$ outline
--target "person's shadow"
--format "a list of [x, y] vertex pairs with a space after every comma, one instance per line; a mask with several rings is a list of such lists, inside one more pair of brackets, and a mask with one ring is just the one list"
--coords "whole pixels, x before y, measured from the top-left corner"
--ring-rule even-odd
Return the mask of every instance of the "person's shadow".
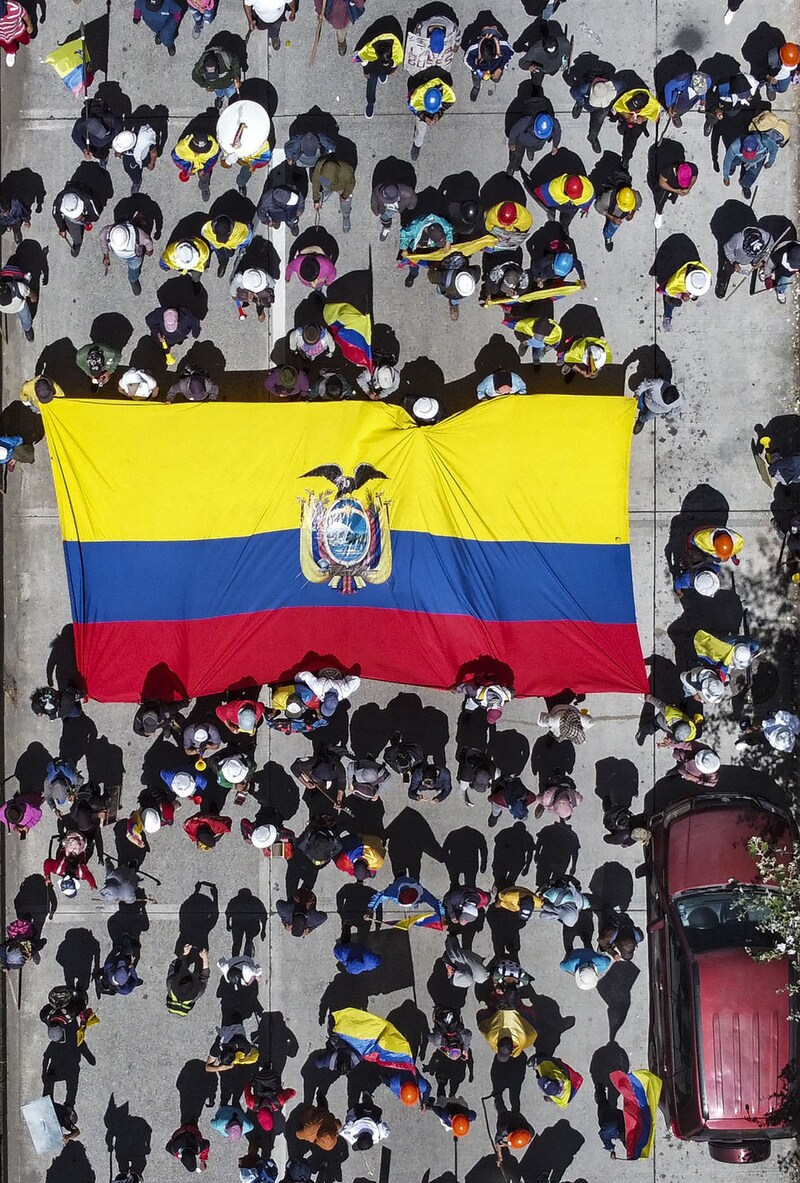
[[503, 1062], [494, 1057], [491, 1064], [490, 1077], [492, 1088], [492, 1095], [498, 1112], [502, 1112], [507, 1109], [518, 1111], [521, 1107], [521, 1093], [526, 1071], [526, 1055], [522, 1054]]
[[539, 830], [536, 837], [534, 852], [536, 867], [536, 887], [544, 887], [569, 875], [575, 875], [580, 847], [578, 836], [569, 824], [562, 820], [553, 823]]
[[62, 967], [65, 983], [72, 988], [79, 988], [88, 992], [94, 975], [100, 964], [100, 945], [94, 934], [88, 928], [74, 928], [68, 930], [56, 953], [56, 963]]
[[255, 941], [258, 937], [263, 941], [266, 937], [268, 915], [262, 901], [251, 892], [249, 888], [243, 887], [229, 902], [226, 909], [226, 930], [231, 933], [232, 955], [236, 956], [243, 951], [246, 956], [254, 956]]
[[255, 1042], [259, 1052], [259, 1061], [270, 1064], [280, 1077], [284, 1074], [288, 1060], [298, 1056], [299, 1046], [297, 1038], [287, 1023], [282, 1013], [278, 1011], [261, 1013]]
[[[180, 906], [179, 915], [179, 935], [175, 950], [181, 950], [186, 943], [191, 944], [201, 949], [208, 948], [210, 934], [216, 925], [219, 917], [218, 890], [216, 884], [199, 881], [195, 884], [193, 892]], [[208, 889], [205, 893], [202, 888]]]
[[597, 991], [608, 1009], [609, 1040], [613, 1042], [624, 1023], [630, 1008], [632, 988], [640, 973], [639, 968], [631, 961], [620, 961], [614, 963], [598, 982]]
[[116, 1158], [118, 1171], [122, 1174], [129, 1171], [144, 1172], [148, 1156], [150, 1154], [152, 1129], [149, 1123], [142, 1117], [131, 1115], [128, 1101], [118, 1106], [113, 1091], [109, 1099], [104, 1119], [106, 1130], [106, 1147], [111, 1158]]
[[217, 1088], [217, 1074], [205, 1072], [205, 1060], [191, 1059], [182, 1066], [175, 1083], [179, 1096], [181, 1124], [199, 1120], [204, 1108], [214, 1105]]
[[596, 868], [589, 883], [589, 889], [594, 909], [599, 912], [612, 911], [625, 912], [630, 905], [633, 893], [633, 878], [629, 869], [617, 861], [609, 861]]
[[442, 846], [442, 857], [450, 878], [451, 886], [458, 886], [462, 881], [465, 886], [475, 886], [477, 875], [486, 873], [488, 858], [488, 848], [485, 836], [481, 831], [468, 826], [463, 826], [456, 830], [449, 831]]
[[535, 1024], [538, 1034], [536, 1045], [536, 1053], [541, 1058], [549, 1058], [554, 1055], [565, 1032], [574, 1028], [576, 1021], [574, 1016], [562, 1015], [559, 1003], [546, 995], [535, 994], [533, 1003], [536, 1020]]
[[638, 795], [638, 770], [632, 760], [612, 756], [598, 760], [595, 765], [595, 793], [601, 801], [607, 801], [616, 806], [630, 808], [634, 800]]
[[65, 1179], [72, 1183], [96, 1183], [97, 1177], [88, 1157], [86, 1149], [80, 1141], [71, 1141], [65, 1145], [49, 1166], [45, 1178], [45, 1183], [64, 1183]]
[[419, 811], [410, 807], [405, 807], [389, 825], [386, 829], [389, 859], [394, 877], [406, 875], [419, 880], [421, 873], [422, 859], [423, 853], [438, 862], [442, 862], [442, 850], [428, 822]]
[[535, 843], [533, 836], [522, 821], [517, 821], [512, 826], [501, 829], [495, 839], [492, 869], [494, 882], [498, 885], [515, 883], [528, 874], [534, 857]]
[[554, 1125], [541, 1130], [534, 1139], [520, 1162], [520, 1172], [524, 1183], [561, 1183], [567, 1170], [582, 1147], [585, 1140], [582, 1134], [575, 1130], [566, 1119], [562, 1118]]

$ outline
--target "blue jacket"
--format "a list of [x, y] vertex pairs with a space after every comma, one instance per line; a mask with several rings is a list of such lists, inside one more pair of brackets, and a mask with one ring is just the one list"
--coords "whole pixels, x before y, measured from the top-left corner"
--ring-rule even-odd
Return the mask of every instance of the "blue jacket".
[[773, 131], [746, 133], [759, 139], [760, 147], [755, 157], [746, 160], [742, 154], [742, 144], [744, 137], [739, 137], [732, 142], [727, 151], [723, 163], [723, 179], [729, 179], [736, 168], [740, 165], [751, 168], [757, 165], [764, 165], [769, 168], [776, 159], [781, 143], [779, 136]]
[[597, 952], [589, 948], [580, 948], [567, 955], [560, 963], [560, 968], [568, 973], [574, 974], [578, 968], [587, 965], [593, 965], [600, 977], [612, 965], [612, 959], [609, 955]]
[[338, 942], [334, 947], [334, 956], [348, 974], [355, 975], [370, 971], [378, 967], [382, 960], [380, 956], [364, 946], [347, 942]]
[[[667, 82], [664, 92], [665, 107], [669, 108], [673, 106], [679, 97], [683, 96], [690, 90], [692, 73], [684, 73]], [[692, 107], [699, 103], [704, 96], [695, 94], [691, 101]], [[705, 76], [708, 80], [710, 86], [710, 79], [706, 74]]]

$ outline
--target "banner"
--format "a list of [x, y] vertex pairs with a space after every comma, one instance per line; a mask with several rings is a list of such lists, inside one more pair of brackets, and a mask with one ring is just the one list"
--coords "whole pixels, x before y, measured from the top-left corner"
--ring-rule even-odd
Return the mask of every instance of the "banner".
[[152, 696], [206, 695], [239, 685], [273, 682], [319, 655], [362, 676], [396, 683], [449, 688], [463, 676], [462, 666], [482, 658], [511, 666], [519, 695], [549, 695], [568, 687], [580, 692], [646, 692], [647, 682], [635, 620], [627, 516], [627, 470], [636, 400], [572, 395], [496, 398], [430, 426], [418, 427], [402, 408], [375, 402], [267, 404], [239, 403], [170, 404], [65, 398], [41, 407], [51, 455], [64, 544], [78, 663], [91, 697], [108, 701], [138, 701], [146, 684]]

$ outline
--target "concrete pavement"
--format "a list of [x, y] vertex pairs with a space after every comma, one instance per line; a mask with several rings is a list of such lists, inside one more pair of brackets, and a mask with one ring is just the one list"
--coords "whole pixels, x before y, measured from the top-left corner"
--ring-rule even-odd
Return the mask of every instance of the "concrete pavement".
[[[664, 336], [650, 271], [657, 252], [672, 235], [688, 234], [713, 270], [717, 256], [711, 218], [738, 194], [713, 173], [701, 116], [693, 113], [674, 137], [702, 170], [692, 198], [668, 210], [662, 231], [655, 233], [644, 171], [651, 140], [639, 143], [632, 168], [645, 208], [616, 236], [613, 256], [605, 255], [595, 212], [572, 227], [589, 285], [560, 315], [598, 313], [626, 385], [652, 373], [653, 348], [662, 352], [688, 397], [687, 413], [675, 428], [649, 427], [633, 441], [630, 494], [632, 548], [642, 650], [667, 672], [682, 636], [664, 555], [675, 515], [716, 512], [723, 498], [731, 524], [748, 539], [735, 590], [750, 610], [752, 632], [767, 643], [776, 672], [771, 702], [788, 707], [792, 701], [794, 604], [773, 577], [779, 542], [770, 524], [769, 495], [750, 458], [752, 425], [795, 410], [797, 301], [779, 308], [770, 295], [748, 298], [745, 286], [724, 303], [709, 296], [677, 314], [672, 335]], [[37, 1015], [50, 987], [108, 952], [111, 911], [85, 894], [59, 904], [38, 969], [25, 970], [20, 1009], [8, 1008], [8, 1178], [16, 1183], [98, 1182], [131, 1151], [135, 1165], [148, 1138], [152, 1148], [145, 1179], [179, 1180], [183, 1171], [162, 1149], [184, 1109], [203, 1097], [197, 1061], [204, 1061], [219, 1018], [216, 970], [206, 995], [185, 1023], [163, 1009], [163, 979], [181, 924], [180, 909], [202, 879], [217, 886], [219, 914], [210, 936], [212, 961], [230, 952], [225, 911], [246, 885], [267, 911], [267, 931], [255, 954], [264, 966], [260, 1034], [271, 1058], [286, 1061], [284, 1081], [301, 1091], [304, 1063], [325, 1037], [318, 1020], [319, 998], [342, 998], [330, 949], [339, 929], [336, 916], [302, 944], [284, 934], [273, 908], [283, 889], [282, 865], [265, 862], [234, 833], [213, 855], [202, 855], [175, 831], [157, 836], [144, 868], [163, 881], [141, 923], [143, 990], [99, 1003], [102, 1022], [88, 1037], [96, 1066], [81, 1066], [76, 1106], [83, 1137], [52, 1161], [35, 1157], [17, 1105], [40, 1094], [45, 1035]], [[465, 303], [457, 326], [424, 278], [408, 292], [394, 266], [396, 238], [382, 245], [368, 205], [373, 169], [386, 158], [408, 159], [412, 130], [401, 72], [380, 88], [374, 120], [363, 118], [363, 78], [325, 28], [315, 70], [306, 67], [315, 21], [307, 0], [276, 55], [258, 33], [248, 42], [249, 79], [263, 79], [275, 90], [277, 145], [283, 144], [296, 117], [315, 106], [331, 114], [358, 152], [352, 234], [343, 236], [335, 202], [325, 206], [321, 221], [338, 241], [340, 275], [372, 267], [375, 320], [391, 326], [399, 341], [405, 392], [432, 393], [437, 382], [454, 407], [466, 382], [514, 361], [513, 344], [497, 313]], [[13, 321], [3, 348], [3, 408], [13, 406], [20, 385], [45, 361], [70, 394], [89, 393], [86, 379], [71, 368], [69, 350], [89, 339], [98, 316], [125, 340], [125, 357], [149, 358], [143, 318], [165, 278], [154, 259], [145, 262], [142, 297], [132, 297], [120, 263], [103, 279], [96, 233], [75, 261], [55, 232], [49, 204], [81, 162], [68, 136], [79, 106], [41, 59], [77, 25], [103, 17], [101, 0], [54, 6], [12, 74], [2, 67], [2, 176], [20, 172], [30, 188], [42, 183], [43, 208], [27, 235], [22, 260], [44, 271], [34, 346], [27, 345]], [[648, 983], [644, 949], [632, 969], [615, 966], [607, 993], [579, 994], [557, 965], [563, 951], [562, 931], [530, 925], [523, 936], [522, 961], [534, 974], [545, 1042], [586, 1077], [582, 1093], [564, 1114], [546, 1106], [529, 1074], [522, 1087], [523, 1108], [540, 1135], [520, 1163], [525, 1183], [595, 1180], [611, 1169], [597, 1136], [591, 1080], [619, 1063], [641, 1068], [647, 1061]], [[59, 744], [59, 728], [30, 714], [28, 698], [52, 667], [58, 680], [68, 677], [68, 600], [46, 445], [41, 444], [35, 466], [12, 473], [4, 506], [5, 660], [5, 775], [33, 785]], [[599, 797], [613, 778], [627, 783], [639, 804], [672, 761], [652, 743], [634, 745], [640, 702], [607, 696], [590, 702], [598, 723], [576, 755], [573, 774], [585, 799], [573, 822], [578, 878], [601, 904], [618, 904], [643, 925], [645, 898], [637, 853], [602, 844]], [[746, 3], [731, 26], [724, 26], [721, 0], [702, 6], [633, 0], [608, 8], [571, 0], [558, 13], [575, 37], [575, 53], [590, 49], [649, 80], [656, 62], [682, 48], [700, 63], [718, 52], [742, 59], [742, 45], [760, 19], [793, 35], [789, 2]], [[179, 220], [201, 208], [195, 186], [180, 186], [168, 152], [204, 102], [188, 75], [203, 43], [225, 28], [242, 35], [245, 21], [235, 0], [223, 0], [217, 24], [197, 43], [184, 25], [173, 60], [130, 20], [130, 4], [112, 8], [108, 77], [136, 108], [164, 104], [165, 152], [142, 188], [163, 216], [162, 248]], [[489, 1048], [475, 1033], [475, 1080], [464, 1091], [481, 1119], [454, 1161], [453, 1140], [429, 1117], [406, 1111], [385, 1089], [376, 1094], [391, 1127], [389, 1179], [498, 1181], [481, 1106], [493, 1123]], [[486, 836], [489, 862], [476, 881], [490, 888], [493, 864], [524, 856], [524, 834], [505, 823], [489, 832], [485, 805], [467, 811], [456, 791], [443, 807], [413, 808], [395, 777], [385, 801], [393, 869], [417, 851], [423, 883], [439, 895], [448, 887], [442, 847], [449, 832], [466, 827], [464, 849]], [[483, 187], [507, 162], [502, 118], [523, 77], [513, 64], [494, 95], [469, 104], [467, 70], [453, 66], [458, 105], [429, 136], [415, 170], [420, 190], [469, 171]], [[237, 375], [263, 373], [305, 292], [290, 284], [268, 327], [236, 320], [227, 285], [211, 272], [205, 282], [210, 302], [201, 342], [238, 392]], [[377, 720], [370, 701], [416, 725], [454, 761], [458, 701], [445, 694], [365, 684], [351, 705], [351, 743], [364, 753]], [[123, 814], [138, 796], [148, 746], [130, 731], [131, 708], [89, 704], [86, 764], [94, 780], [123, 783]], [[422, 931], [391, 956], [391, 973], [369, 1006], [412, 1032], [431, 1011], [430, 981], [442, 938]], [[613, 1166], [633, 1179], [721, 1181], [732, 1170], [711, 1162], [703, 1148], [677, 1143], [660, 1120], [655, 1153], [649, 1162]], [[507, 771], [522, 769], [534, 783], [543, 740], [533, 721], [542, 703], [516, 700], [506, 711], [494, 746]], [[16, 898], [37, 902], [50, 824], [44, 822], [23, 845], [5, 841], [6, 912], [10, 918]], [[291, 826], [302, 829], [306, 809], [284, 771], [304, 745], [264, 732], [257, 747], [263, 790], [287, 805]], [[796, 215], [796, 135], [771, 172], [761, 176], [754, 206], [757, 215]], [[788, 785], [793, 764], [734, 751], [735, 723], [723, 714], [710, 729], [726, 765], [751, 767]], [[564, 151], [595, 167], [584, 124], [571, 121], [568, 90], [558, 77], [545, 88], [564, 124]], [[236, 1151], [213, 1133], [209, 1182], [235, 1177]], [[493, 11], [515, 41], [530, 21], [522, 4], [499, 0]], [[318, 879], [319, 907], [334, 914], [345, 878], [330, 867]], [[353, 1153], [341, 1167], [346, 1181], [378, 1177], [380, 1157], [374, 1150], [365, 1162]], [[112, 162], [104, 224], [129, 191], [120, 162]], [[537, 375], [522, 367], [534, 391], [562, 389], [552, 364]], [[776, 1177], [774, 1160], [738, 1170], [749, 1182]], [[235, 181], [218, 168], [212, 181], [212, 205]], [[331, 1109], [343, 1118], [347, 1090], [342, 1080], [330, 1092]], [[369, 0], [366, 23], [394, 10], [383, 0]], [[617, 132], [607, 124], [600, 139], [606, 152], [618, 150]], [[792, 93], [774, 104], [797, 126]], [[474, 3], [459, 11], [463, 28], [478, 15]], [[485, 930], [474, 947], [487, 954], [492, 946]], [[464, 1018], [474, 1028], [474, 1001]], [[3, 237], [4, 262], [13, 245]]]

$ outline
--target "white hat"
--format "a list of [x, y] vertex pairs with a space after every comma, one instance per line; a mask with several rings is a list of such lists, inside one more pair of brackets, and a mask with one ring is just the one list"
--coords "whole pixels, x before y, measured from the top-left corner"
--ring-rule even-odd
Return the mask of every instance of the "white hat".
[[251, 841], [253, 845], [260, 849], [264, 849], [272, 846], [278, 837], [278, 832], [276, 827], [272, 824], [265, 824], [254, 828], [251, 835]]
[[80, 196], [76, 193], [72, 192], [66, 192], [62, 198], [60, 204], [60, 211], [65, 217], [72, 218], [76, 217], [83, 213], [85, 208], [84, 203]]
[[74, 878], [70, 876], [64, 876], [59, 883], [60, 891], [68, 898], [74, 898], [78, 892], [78, 884]]
[[117, 134], [112, 141], [112, 146], [115, 152], [122, 153], [133, 149], [136, 143], [136, 136], [133, 131], [126, 129]]
[[768, 738], [770, 745], [778, 751], [789, 752], [793, 750], [795, 743], [795, 736], [793, 732], [789, 727], [780, 726], [770, 731]]
[[593, 964], [583, 964], [576, 969], [574, 973], [576, 984], [580, 990], [589, 990], [594, 989], [597, 985], [599, 975], [597, 970]]
[[207, 729], [203, 727], [196, 727], [194, 733], [194, 738], [196, 743], [203, 743], [209, 740], [209, 734]]
[[686, 277], [686, 287], [688, 292], [694, 296], [701, 296], [707, 292], [711, 285], [711, 277], [709, 272], [705, 268], [695, 267], [687, 272]]
[[246, 706], [239, 709], [237, 717], [237, 722], [240, 730], [253, 734], [255, 731], [257, 719], [256, 714], [252, 707]]
[[10, 453], [10, 449], [4, 445], [0, 445], [0, 461], [6, 461]]
[[156, 386], [155, 380], [144, 371], [131, 368], [125, 372], [120, 380], [119, 385], [126, 394], [131, 397], [145, 399], [149, 398]]
[[177, 263], [184, 268], [191, 269], [199, 262], [200, 256], [196, 247], [192, 242], [186, 241], [181, 241], [176, 246], [174, 252], [174, 256]]
[[415, 400], [412, 406], [411, 411], [414, 418], [429, 421], [435, 419], [439, 412], [439, 404], [437, 400], [429, 397], [420, 397]]
[[465, 270], [457, 274], [454, 282], [456, 290], [460, 296], [465, 297], [471, 295], [474, 291], [476, 286], [475, 279], [469, 271]]
[[704, 680], [701, 691], [702, 696], [708, 701], [715, 702], [721, 701], [725, 696], [725, 688], [722, 682], [709, 671], [708, 672], [709, 676]]
[[158, 832], [161, 827], [161, 818], [159, 813], [154, 807], [148, 807], [142, 811], [141, 816], [144, 829], [146, 833], [151, 834]]
[[477, 905], [471, 901], [464, 904], [461, 910], [461, 915], [462, 919], [465, 917], [472, 919], [476, 919], [479, 913]]
[[680, 742], [685, 742], [689, 740], [692, 733], [692, 729], [690, 723], [685, 720], [680, 720], [675, 724], [674, 731], [674, 738]]
[[616, 99], [617, 95], [615, 86], [612, 82], [600, 80], [591, 85], [588, 96], [590, 107], [598, 109], [608, 106]]
[[299, 194], [293, 191], [289, 191], [285, 203], [287, 207], [292, 207], [300, 202]]
[[248, 771], [247, 766], [238, 756], [229, 756], [220, 763], [220, 770], [227, 780], [232, 784], [239, 784], [246, 780]]
[[177, 772], [174, 776], [171, 785], [172, 791], [177, 795], [181, 797], [186, 797], [190, 796], [195, 792], [196, 784], [194, 777], [190, 774], [186, 772]]
[[596, 370], [601, 369], [606, 363], [606, 352], [604, 348], [597, 344], [590, 344], [587, 349], [587, 359], [592, 361]]
[[719, 756], [713, 751], [707, 748], [703, 748], [695, 753], [694, 760], [695, 764], [702, 773], [709, 774], [716, 772], [720, 768], [721, 762]]
[[374, 374], [374, 379], [379, 389], [387, 389], [391, 387], [394, 381], [394, 371], [392, 366], [384, 364], [376, 367]]
[[132, 225], [128, 223], [118, 223], [111, 227], [109, 235], [109, 246], [116, 252], [131, 250], [136, 247], [136, 233]]
[[705, 569], [699, 571], [694, 577], [693, 584], [694, 590], [699, 594], [708, 597], [713, 597], [720, 588], [720, 581], [718, 575], [712, 570]]
[[269, 286], [269, 277], [263, 270], [254, 268], [248, 268], [242, 274], [242, 284], [244, 288], [255, 293], [261, 292]]
[[733, 668], [742, 669], [746, 669], [751, 663], [754, 656], [749, 646], [743, 642], [738, 642], [733, 646], [733, 650], [731, 664]]

